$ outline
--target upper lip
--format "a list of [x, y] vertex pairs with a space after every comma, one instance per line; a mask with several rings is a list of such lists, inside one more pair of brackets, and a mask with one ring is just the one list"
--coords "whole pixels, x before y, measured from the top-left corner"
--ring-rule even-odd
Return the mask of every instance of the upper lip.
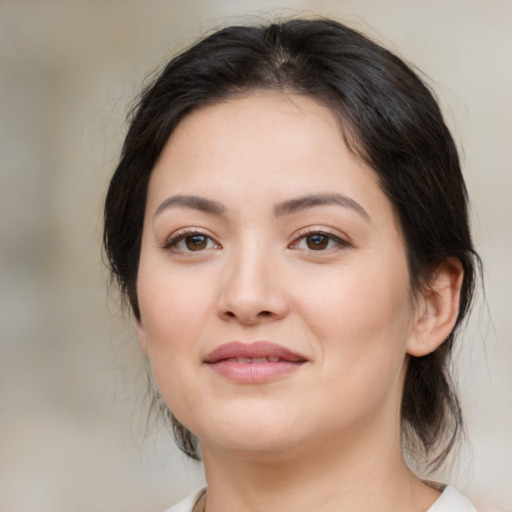
[[258, 341], [250, 343], [245, 343], [236, 341], [224, 344], [219, 346], [205, 356], [204, 362], [211, 364], [224, 360], [234, 358], [250, 358], [277, 357], [282, 360], [293, 362], [306, 362], [307, 358], [280, 345], [271, 342], [263, 341]]

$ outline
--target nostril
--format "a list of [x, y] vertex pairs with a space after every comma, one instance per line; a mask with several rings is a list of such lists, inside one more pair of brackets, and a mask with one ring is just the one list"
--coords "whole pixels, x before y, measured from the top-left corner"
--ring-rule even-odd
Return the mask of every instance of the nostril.
[[[268, 318], [273, 316], [272, 312], [265, 310], [264, 311], [260, 311], [254, 318]], [[224, 315], [229, 318], [237, 318], [238, 316], [237, 314], [232, 311], [227, 310], [229, 311], [225, 311]], [[243, 316], [244, 315], [240, 316], [243, 317]]]

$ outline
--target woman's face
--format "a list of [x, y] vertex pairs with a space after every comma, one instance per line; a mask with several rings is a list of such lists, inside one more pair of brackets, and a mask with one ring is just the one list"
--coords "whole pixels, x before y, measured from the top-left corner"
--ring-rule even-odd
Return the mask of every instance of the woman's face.
[[404, 361], [408, 344], [414, 336], [416, 315], [412, 300], [404, 244], [392, 206], [377, 184], [376, 176], [347, 149], [337, 122], [329, 110], [308, 97], [275, 93], [257, 93], [195, 110], [176, 127], [155, 167], [149, 185], [137, 287], [141, 316], [138, 326], [139, 340], [149, 358], [161, 395], [178, 419], [200, 438], [203, 448], [275, 454], [305, 446], [368, 435], [378, 427], [398, 429]]

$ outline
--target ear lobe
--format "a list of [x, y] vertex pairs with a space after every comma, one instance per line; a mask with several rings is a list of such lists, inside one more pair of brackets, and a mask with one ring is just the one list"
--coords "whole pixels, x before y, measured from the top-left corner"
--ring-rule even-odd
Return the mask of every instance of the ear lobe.
[[141, 319], [140, 317], [135, 319], [136, 323], [137, 334], [140, 348], [147, 354], [148, 350], [148, 343], [146, 337], [146, 333], [144, 325], [142, 318]]
[[429, 288], [425, 290], [424, 294], [420, 301], [413, 335], [406, 345], [407, 354], [418, 357], [426, 355], [436, 350], [450, 334], [456, 322], [459, 313], [460, 293], [464, 274], [461, 262], [456, 258], [447, 258], [435, 271], [432, 278], [429, 282]]

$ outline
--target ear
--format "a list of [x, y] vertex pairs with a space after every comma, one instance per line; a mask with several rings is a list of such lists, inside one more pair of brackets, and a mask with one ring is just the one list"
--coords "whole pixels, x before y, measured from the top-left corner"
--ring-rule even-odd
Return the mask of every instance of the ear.
[[456, 322], [459, 313], [460, 293], [464, 274], [461, 262], [456, 258], [448, 258], [440, 264], [434, 272], [428, 286], [419, 302], [413, 336], [409, 339], [406, 348], [408, 354], [418, 357], [426, 355], [436, 350], [450, 334]]
[[136, 323], [137, 334], [140, 347], [147, 355], [148, 352], [148, 343], [147, 341], [145, 327], [143, 321], [141, 317], [135, 319]]

